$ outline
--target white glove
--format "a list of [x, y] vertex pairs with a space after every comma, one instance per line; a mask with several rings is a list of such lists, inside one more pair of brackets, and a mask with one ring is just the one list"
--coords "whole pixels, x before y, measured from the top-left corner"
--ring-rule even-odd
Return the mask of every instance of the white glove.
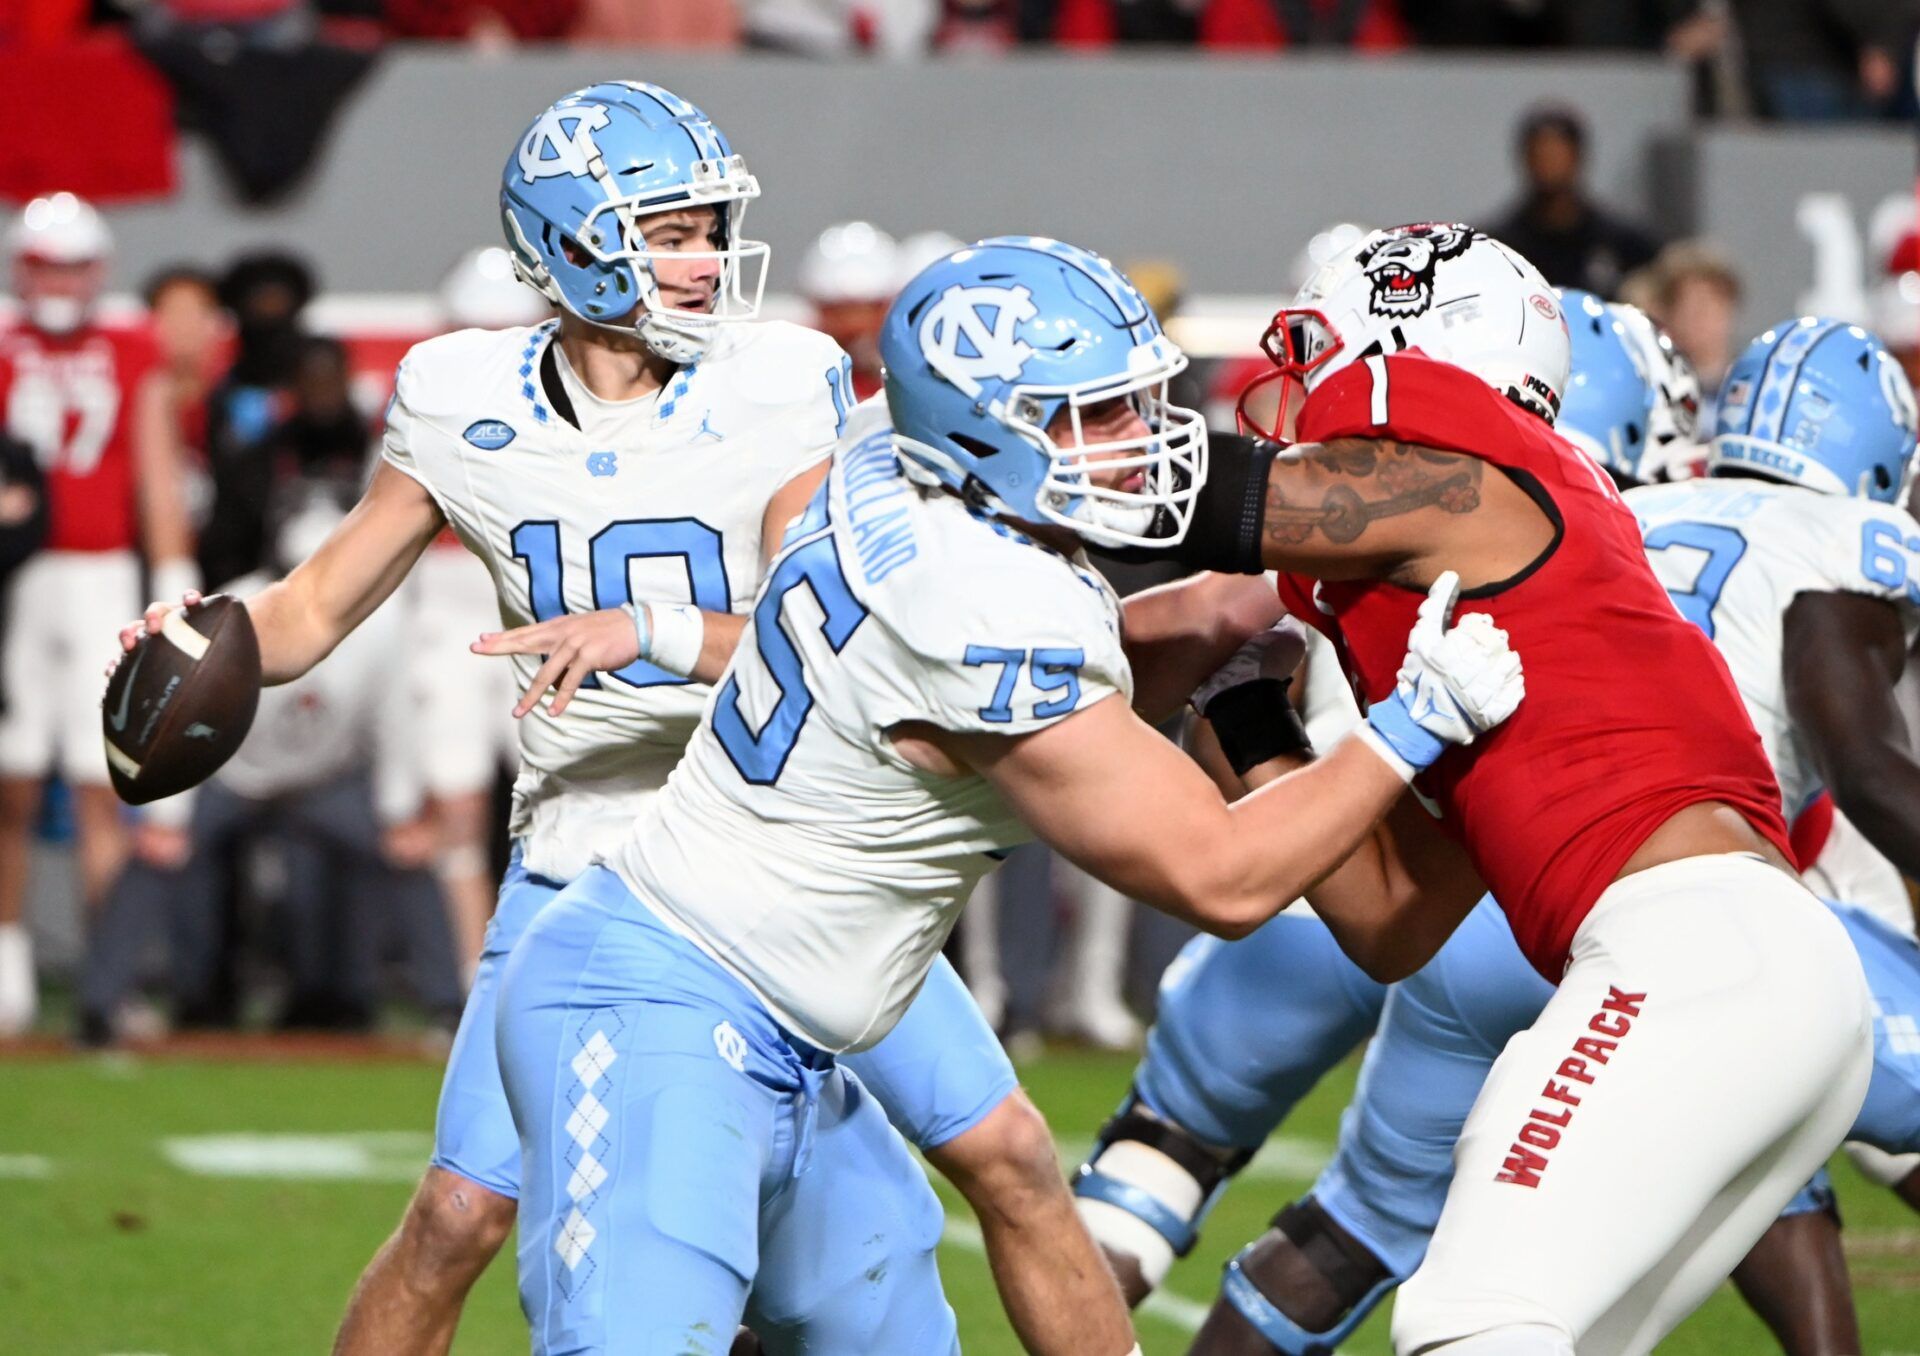
[[1263, 679], [1285, 680], [1292, 676], [1304, 658], [1307, 642], [1304, 626], [1289, 615], [1248, 640], [1192, 694], [1190, 701], [1195, 711], [1204, 716], [1209, 704], [1222, 693], [1251, 682]]
[[1406, 781], [1433, 764], [1448, 747], [1467, 744], [1511, 715], [1525, 694], [1520, 658], [1509, 647], [1507, 635], [1484, 614], [1473, 614], [1450, 626], [1461, 588], [1455, 571], [1441, 573], [1421, 603], [1393, 694], [1370, 707], [1361, 735]]

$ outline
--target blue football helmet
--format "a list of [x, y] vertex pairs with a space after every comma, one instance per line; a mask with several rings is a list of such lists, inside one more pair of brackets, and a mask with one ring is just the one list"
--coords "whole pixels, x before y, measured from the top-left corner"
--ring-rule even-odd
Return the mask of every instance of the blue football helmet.
[[1915, 397], [1903, 370], [1877, 337], [1862, 328], [1833, 319], [1808, 316], [1777, 325], [1756, 338], [1729, 370], [1718, 405], [1713, 439], [1707, 460], [1709, 474], [1744, 472], [1825, 492], [1893, 503], [1903, 500], [1913, 465], [1916, 433]]
[[[1133, 284], [1106, 260], [1077, 247], [1044, 237], [1006, 236], [981, 241], [940, 259], [914, 276], [891, 305], [880, 338], [887, 401], [905, 470], [921, 483], [941, 485], [1001, 516], [1064, 526], [1091, 543], [1110, 546], [1169, 544], [1184, 537], [1206, 469], [1207, 435], [1203, 417], [1168, 400], [1169, 381], [1188, 365]], [[1091, 443], [1082, 440], [1082, 414], [1088, 407], [1116, 398], [1128, 399], [1149, 430], [1139, 438]], [[1095, 460], [1103, 470], [1131, 473], [1118, 489], [1093, 484], [1087, 472]], [[1048, 432], [1064, 410], [1073, 438], [1064, 447]]]
[[1620, 480], [1636, 483], [1644, 481], [1643, 462], [1648, 449], [1651, 419], [1659, 393], [1624, 327], [1601, 299], [1580, 289], [1558, 290], [1569, 331], [1570, 373], [1555, 428]]
[[[593, 324], [636, 335], [660, 356], [676, 363], [693, 362], [711, 346], [718, 323], [755, 318], [764, 287], [769, 246], [740, 238], [745, 203], [759, 195], [757, 182], [722, 134], [699, 109], [665, 89], [637, 82], [604, 82], [565, 96], [541, 114], [517, 143], [502, 172], [501, 209], [506, 239], [522, 279], [566, 311]], [[650, 251], [641, 231], [644, 217], [695, 206], [712, 206], [718, 215], [718, 242], [712, 250]], [[654, 266], [663, 261], [718, 260], [719, 267], [710, 309], [674, 308], [662, 301]]]

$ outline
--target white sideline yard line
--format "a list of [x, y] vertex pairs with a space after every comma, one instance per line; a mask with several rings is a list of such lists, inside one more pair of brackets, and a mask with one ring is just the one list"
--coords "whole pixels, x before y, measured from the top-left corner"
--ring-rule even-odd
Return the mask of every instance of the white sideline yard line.
[[33, 1154], [0, 1154], [0, 1179], [45, 1179], [53, 1174], [52, 1160], [46, 1156]]
[[339, 1134], [277, 1134], [243, 1133], [164, 1138], [159, 1142], [163, 1158], [178, 1169], [198, 1176], [318, 1181], [410, 1182], [418, 1178], [430, 1157], [432, 1137], [424, 1132], [401, 1131]]
[[[1207, 1316], [1210, 1306], [1163, 1291], [1157, 1291], [1140, 1305], [1140, 1311], [1155, 1316], [1189, 1333], [1197, 1332]], [[943, 1241], [980, 1256], [985, 1256], [984, 1238], [976, 1223], [949, 1215], [946, 1220]]]

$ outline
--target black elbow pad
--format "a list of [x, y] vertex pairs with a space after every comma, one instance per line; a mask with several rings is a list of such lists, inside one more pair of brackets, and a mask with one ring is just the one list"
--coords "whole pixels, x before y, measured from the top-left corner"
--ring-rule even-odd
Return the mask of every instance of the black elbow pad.
[[1196, 570], [1259, 575], [1266, 568], [1262, 561], [1261, 544], [1269, 469], [1280, 448], [1273, 443], [1236, 434], [1213, 434], [1209, 438], [1208, 475], [1194, 502], [1192, 519], [1184, 539], [1170, 547], [1136, 547], [1101, 552], [1128, 563], [1145, 564], [1172, 560]]

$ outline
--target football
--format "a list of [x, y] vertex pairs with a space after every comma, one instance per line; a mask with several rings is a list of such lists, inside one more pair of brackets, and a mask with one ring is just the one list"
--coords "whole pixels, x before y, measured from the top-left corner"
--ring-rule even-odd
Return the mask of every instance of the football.
[[112, 783], [120, 798], [130, 804], [146, 804], [194, 786], [213, 774], [239, 747], [251, 725], [258, 705], [262, 674], [258, 641], [245, 604], [229, 595], [215, 595], [194, 606], [169, 613], [157, 635], [146, 635], [113, 672], [102, 702], [102, 728]]

